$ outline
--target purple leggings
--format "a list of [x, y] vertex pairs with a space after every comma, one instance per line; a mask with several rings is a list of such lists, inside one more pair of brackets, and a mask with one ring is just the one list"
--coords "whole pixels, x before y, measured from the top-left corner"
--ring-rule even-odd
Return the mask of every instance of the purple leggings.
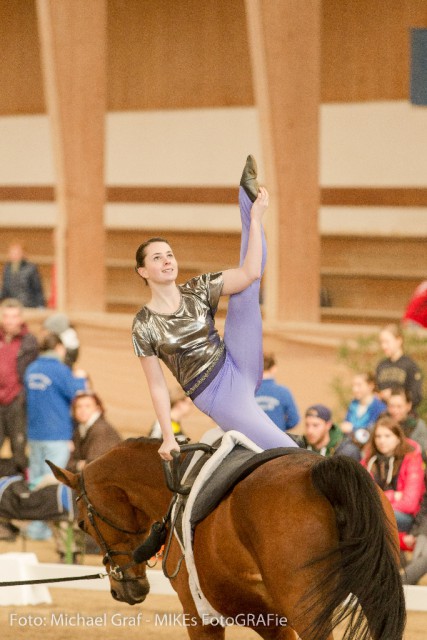
[[[255, 399], [255, 392], [261, 380], [263, 367], [262, 338], [262, 320], [259, 302], [260, 279], [241, 292], [230, 296], [225, 324], [224, 337], [226, 348], [226, 359], [222, 368], [212, 382], [195, 398], [194, 403], [200, 410], [209, 416], [225, 431], [234, 429], [241, 432], [263, 449], [297, 446], [293, 440], [276, 426], [259, 406]], [[240, 265], [246, 255], [250, 224], [250, 214], [252, 203], [241, 187], [239, 193], [239, 201], [242, 225]], [[266, 247], [265, 238], [263, 233], [263, 245], [262, 272], [266, 262]]]

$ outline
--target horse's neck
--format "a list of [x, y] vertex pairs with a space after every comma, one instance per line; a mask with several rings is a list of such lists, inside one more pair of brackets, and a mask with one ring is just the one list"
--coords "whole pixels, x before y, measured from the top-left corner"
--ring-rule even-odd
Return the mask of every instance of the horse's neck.
[[132, 505], [156, 519], [164, 516], [170, 502], [172, 495], [167, 488], [159, 456], [157, 452], [158, 444], [148, 444], [137, 448], [131, 447], [123, 449], [123, 458], [118, 466], [122, 469], [120, 476], [122, 487], [126, 493]]

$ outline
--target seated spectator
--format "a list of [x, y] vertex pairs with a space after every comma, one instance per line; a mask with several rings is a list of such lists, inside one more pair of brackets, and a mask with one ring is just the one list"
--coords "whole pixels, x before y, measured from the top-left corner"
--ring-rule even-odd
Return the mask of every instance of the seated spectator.
[[346, 437], [340, 447], [339, 453], [342, 455], [347, 455], [359, 461], [362, 456], [361, 452], [364, 444], [369, 440], [369, 429], [375, 422], [381, 413], [386, 411], [386, 404], [379, 399], [375, 393], [375, 377], [370, 373], [362, 373], [354, 376], [352, 385], [353, 399], [349, 406], [344, 420], [340, 426]]
[[307, 449], [314, 451], [326, 457], [333, 455], [343, 438], [343, 434], [340, 428], [332, 422], [332, 415], [330, 409], [321, 404], [317, 404], [308, 408], [305, 414], [304, 435], [304, 441]]
[[[171, 422], [174, 435], [185, 437], [185, 433], [183, 431], [181, 423], [182, 419], [190, 413], [193, 407], [193, 403], [181, 388], [178, 388], [169, 392], [171, 407]], [[162, 439], [162, 434], [159, 422], [156, 420], [152, 426], [150, 432], [149, 437]]]
[[408, 304], [402, 321], [406, 327], [423, 328], [427, 328], [427, 279], [418, 286]]
[[427, 463], [427, 426], [424, 420], [418, 417], [412, 406], [412, 400], [409, 392], [402, 388], [392, 390], [390, 397], [387, 403], [387, 412], [399, 423], [403, 430], [406, 437], [412, 439], [420, 445], [423, 458]]
[[[409, 534], [403, 534], [402, 541], [406, 549], [412, 551], [412, 557], [409, 563], [405, 567], [403, 575], [403, 583], [416, 585], [419, 581], [427, 572], [427, 490], [424, 494], [420, 510], [416, 517], [414, 525]], [[427, 488], [427, 473], [424, 480]]]
[[405, 436], [402, 429], [396, 420], [390, 416], [384, 414], [377, 421], [372, 431], [369, 447], [369, 452], [362, 462], [390, 501], [394, 511], [399, 532], [409, 532], [420, 507], [421, 501], [425, 490], [423, 462], [419, 445]]
[[71, 326], [68, 317], [62, 313], [56, 313], [46, 318], [43, 324], [43, 328], [46, 334], [51, 333], [58, 335], [66, 349], [64, 363], [71, 368], [72, 368], [78, 359], [80, 343], [76, 330]]
[[263, 377], [262, 381], [255, 395], [257, 403], [270, 418], [283, 432], [296, 426], [300, 419], [299, 413], [293, 397], [291, 391], [286, 387], [277, 383], [275, 377], [277, 370], [277, 363], [274, 354], [264, 354]]
[[71, 454], [67, 468], [74, 472], [81, 471], [85, 465], [105, 453], [110, 449], [121, 442], [122, 438], [110, 423], [105, 419], [104, 408], [100, 399], [96, 393], [89, 391], [80, 391], [76, 395], [72, 403], [72, 414], [77, 424], [73, 434], [73, 442], [74, 448]]
[[380, 397], [383, 401], [387, 402], [393, 388], [402, 387], [411, 393], [413, 407], [417, 407], [421, 401], [422, 397], [422, 374], [416, 362], [403, 352], [403, 335], [399, 327], [394, 324], [389, 324], [380, 331], [380, 345], [386, 357], [378, 363], [376, 370], [376, 382]]
[[[77, 391], [86, 389], [86, 377], [85, 371], [76, 371], [75, 376], [63, 362], [66, 350], [59, 337], [53, 334], [47, 334], [40, 347], [41, 351], [39, 356], [26, 370], [25, 379], [28, 419], [28, 436], [30, 452], [29, 479], [32, 487], [36, 486], [45, 475], [51, 475], [51, 471], [45, 461], [47, 459], [62, 467], [66, 467], [69, 459], [73, 429], [70, 411], [71, 403]], [[46, 539], [52, 536], [48, 526], [36, 521], [30, 524], [27, 530], [27, 536], [36, 539]]]
[[0, 299], [11, 298], [19, 300], [24, 307], [45, 307], [45, 300], [41, 281], [37, 266], [25, 258], [23, 245], [15, 243], [10, 245], [8, 253], [9, 260], [5, 265], [3, 271], [3, 278], [2, 289], [0, 293]]

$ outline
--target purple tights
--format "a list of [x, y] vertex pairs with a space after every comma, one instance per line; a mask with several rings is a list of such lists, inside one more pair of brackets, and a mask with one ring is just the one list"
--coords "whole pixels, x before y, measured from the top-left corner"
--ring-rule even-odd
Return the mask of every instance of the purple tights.
[[[233, 429], [241, 432], [263, 449], [297, 446], [293, 440], [276, 426], [259, 406], [255, 399], [255, 391], [261, 380], [263, 365], [262, 340], [262, 320], [259, 302], [260, 279], [241, 292], [230, 296], [225, 324], [224, 337], [226, 348], [226, 359], [223, 367], [208, 387], [195, 398], [194, 403], [203, 412], [209, 416], [225, 431]], [[242, 264], [247, 248], [250, 224], [250, 214], [252, 203], [241, 187], [239, 193], [239, 201], [242, 225], [240, 264]], [[262, 272], [266, 262], [266, 247], [265, 238], [263, 233], [263, 245]]]

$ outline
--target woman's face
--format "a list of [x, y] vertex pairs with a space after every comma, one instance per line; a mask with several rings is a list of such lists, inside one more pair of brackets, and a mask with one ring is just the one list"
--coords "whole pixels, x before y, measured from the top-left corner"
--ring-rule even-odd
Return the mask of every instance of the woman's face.
[[387, 427], [383, 426], [378, 426], [376, 429], [374, 438], [376, 447], [379, 452], [384, 455], [388, 456], [393, 455], [396, 449], [400, 442], [399, 438]]
[[391, 358], [396, 354], [402, 349], [402, 339], [399, 337], [395, 337], [392, 333], [387, 330], [385, 330], [380, 333], [380, 345], [386, 357]]
[[167, 283], [172, 282], [176, 279], [178, 272], [178, 265], [171, 248], [166, 242], [153, 242], [146, 247], [145, 254], [144, 266], [138, 268], [138, 274], [147, 279], [149, 283]]
[[361, 400], [371, 395], [373, 391], [373, 385], [367, 381], [365, 377], [361, 375], [358, 375], [353, 378], [352, 389], [353, 397], [357, 400]]
[[391, 395], [387, 403], [387, 411], [398, 423], [406, 419], [412, 407], [412, 404], [407, 402], [405, 397], [401, 395]]

